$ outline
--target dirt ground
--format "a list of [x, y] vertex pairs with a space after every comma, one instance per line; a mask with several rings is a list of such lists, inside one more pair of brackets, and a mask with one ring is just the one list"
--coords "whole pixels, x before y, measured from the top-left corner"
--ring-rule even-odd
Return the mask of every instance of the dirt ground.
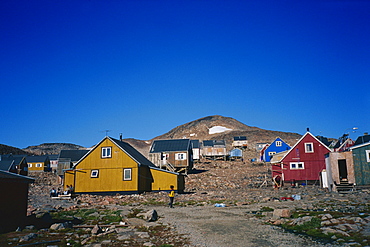
[[[145, 193], [140, 195], [126, 196], [79, 196], [73, 200], [67, 201], [51, 200], [48, 196], [48, 191], [57, 185], [57, 180], [44, 177], [38, 178], [37, 182], [30, 188], [29, 214], [33, 214], [46, 207], [64, 209], [75, 206], [82, 207], [93, 207], [108, 206], [127, 212], [135, 207], [144, 211], [155, 209], [159, 216], [158, 224], [164, 224], [172, 227], [174, 237], [183, 234], [189, 238], [191, 244], [186, 246], [216, 247], [241, 246], [337, 246], [332, 244], [319, 242], [312, 238], [284, 231], [281, 227], [269, 224], [262, 218], [258, 218], [254, 213], [264, 207], [277, 208], [299, 208], [316, 209], [315, 205], [323, 201], [337, 200], [344, 209], [347, 202], [346, 198], [336, 194], [331, 194], [316, 185], [309, 187], [294, 188], [286, 187], [280, 190], [275, 190], [272, 186], [270, 172], [267, 165], [261, 164], [255, 164], [239, 161], [234, 162], [226, 161], [205, 161], [195, 165], [195, 170], [186, 177], [186, 189], [184, 194], [177, 194], [175, 198], [175, 208], [170, 208], [166, 206], [168, 198], [166, 192], [154, 193]], [[292, 194], [302, 194], [302, 201], [283, 201], [273, 200], [276, 198], [293, 196]], [[214, 207], [218, 203], [223, 203], [226, 207]]]
[[252, 247], [289, 246], [325, 246], [309, 238], [285, 232], [279, 227], [263, 224], [262, 221], [253, 216], [248, 216], [246, 212], [256, 207], [255, 205], [251, 206], [229, 207], [222, 208], [211, 206], [200, 207], [178, 207], [174, 208], [160, 207], [154, 207], [161, 217], [160, 221], [175, 227], [179, 233], [188, 235], [193, 246], [213, 247], [228, 246], [243, 247], [248, 246]]

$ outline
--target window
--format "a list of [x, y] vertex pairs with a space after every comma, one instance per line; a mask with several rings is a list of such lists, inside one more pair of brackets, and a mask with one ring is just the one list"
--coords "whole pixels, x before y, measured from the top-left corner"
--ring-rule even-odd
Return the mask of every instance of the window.
[[41, 163], [37, 163], [36, 166], [37, 167], [39, 168], [43, 166], [42, 165]]
[[31, 168], [32, 166], [32, 164], [28, 164], [28, 167]]
[[98, 178], [99, 176], [99, 170], [91, 170], [91, 178]]
[[282, 141], [276, 141], [276, 145], [277, 147], [281, 147], [282, 145]]
[[308, 153], [313, 153], [314, 151], [313, 147], [313, 143], [305, 143], [305, 152]]
[[132, 180], [132, 169], [130, 168], [126, 169], [124, 169], [123, 180], [126, 181]]
[[111, 156], [111, 147], [102, 147], [102, 158], [110, 158]]
[[275, 152], [268, 152], [268, 156], [272, 156], [277, 153]]
[[186, 153], [176, 153], [175, 158], [175, 160], [186, 160]]
[[291, 163], [290, 164], [290, 169], [304, 169], [304, 162], [293, 162]]
[[367, 162], [370, 162], [370, 150], [365, 150], [366, 152], [366, 158]]

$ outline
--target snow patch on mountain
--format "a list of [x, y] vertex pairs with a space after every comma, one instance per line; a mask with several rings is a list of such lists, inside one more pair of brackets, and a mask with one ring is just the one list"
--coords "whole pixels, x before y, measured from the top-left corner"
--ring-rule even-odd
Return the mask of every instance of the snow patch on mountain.
[[232, 130], [233, 129], [226, 128], [228, 127], [218, 126], [213, 126], [215, 127], [211, 127], [209, 130], [209, 134], [223, 133], [224, 132]]

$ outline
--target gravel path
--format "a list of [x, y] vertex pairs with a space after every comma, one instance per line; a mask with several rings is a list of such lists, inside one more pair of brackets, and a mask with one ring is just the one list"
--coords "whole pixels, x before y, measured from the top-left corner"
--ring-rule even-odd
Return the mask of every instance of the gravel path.
[[163, 207], [149, 207], [145, 209], [155, 209], [161, 218], [160, 221], [164, 223], [175, 227], [179, 233], [188, 235], [193, 246], [206, 247], [226, 247], [230, 246], [237, 247], [256, 246], [261, 247], [266, 246], [298, 246], [330, 246], [318, 243], [308, 238], [285, 232], [279, 227], [263, 224], [263, 222], [253, 216], [248, 216], [245, 212], [249, 210], [250, 206], [232, 207], [228, 207], [222, 208], [210, 206], [196, 207], [185, 207], [169, 208]]

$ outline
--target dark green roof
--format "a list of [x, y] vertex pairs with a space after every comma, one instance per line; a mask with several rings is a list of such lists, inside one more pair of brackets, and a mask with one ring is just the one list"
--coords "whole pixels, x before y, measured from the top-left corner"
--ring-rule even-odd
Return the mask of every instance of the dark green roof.
[[138, 165], [145, 165], [150, 167], [154, 167], [156, 166], [143, 155], [128, 143], [109, 137], [116, 145], [120, 147], [130, 156], [137, 162], [140, 164]]
[[188, 151], [190, 148], [190, 140], [188, 139], [172, 139], [168, 140], [155, 140], [152, 144], [151, 148], [150, 149], [150, 153], [168, 152], [181, 151]]
[[73, 162], [76, 162], [80, 160], [89, 150], [61, 150], [59, 155], [58, 159], [69, 159]]
[[203, 146], [206, 147], [222, 146], [226, 146], [225, 141], [223, 140], [204, 140], [203, 142]]
[[36, 156], [37, 155], [33, 156], [27, 156], [26, 158], [27, 162], [33, 162], [31, 163], [38, 162], [44, 162], [48, 160], [49, 159], [48, 155]]
[[355, 146], [358, 145], [365, 143], [370, 142], [370, 135], [362, 135], [364, 136], [359, 136], [356, 140], [354, 144]]

